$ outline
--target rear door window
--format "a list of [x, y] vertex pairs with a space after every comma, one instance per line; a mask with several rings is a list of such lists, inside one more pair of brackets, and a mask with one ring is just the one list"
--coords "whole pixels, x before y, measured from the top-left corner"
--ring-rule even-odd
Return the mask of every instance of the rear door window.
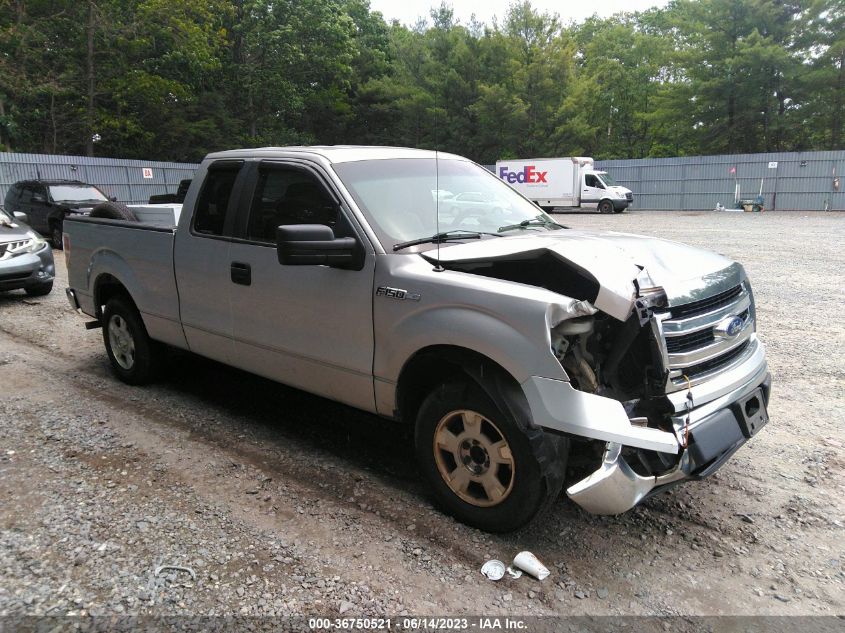
[[15, 210], [14, 206], [18, 201], [18, 196], [19, 188], [17, 185], [13, 185], [7, 192], [4, 203], [7, 208], [11, 211]]
[[19, 204], [30, 204], [33, 191], [33, 185], [24, 185], [21, 189], [20, 197], [18, 201]]
[[193, 229], [195, 233], [211, 236], [224, 236], [227, 226], [226, 221], [233, 196], [234, 186], [243, 164], [239, 162], [226, 162], [211, 165], [204, 181], [202, 190], [197, 201], [194, 219]]

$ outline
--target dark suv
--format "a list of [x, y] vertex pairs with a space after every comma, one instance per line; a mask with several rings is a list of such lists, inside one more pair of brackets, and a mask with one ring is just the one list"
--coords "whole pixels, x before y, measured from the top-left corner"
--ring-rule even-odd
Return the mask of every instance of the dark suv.
[[62, 234], [64, 217], [69, 214], [88, 214], [94, 206], [111, 199], [95, 186], [80, 181], [66, 180], [28, 180], [18, 182], [11, 186], [7, 192], [5, 200], [5, 208], [10, 213], [21, 212], [26, 214], [28, 218], [27, 222], [33, 228], [49, 238], [52, 246], [57, 249], [62, 249]]

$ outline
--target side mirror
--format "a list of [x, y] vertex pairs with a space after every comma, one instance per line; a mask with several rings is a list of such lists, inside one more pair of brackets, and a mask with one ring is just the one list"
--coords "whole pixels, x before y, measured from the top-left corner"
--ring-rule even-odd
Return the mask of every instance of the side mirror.
[[29, 219], [27, 213], [17, 211], [13, 214], [15, 219], [26, 224], [28, 224], [29, 223]]
[[361, 269], [363, 262], [361, 247], [355, 238], [351, 237], [336, 238], [331, 227], [317, 224], [305, 224], [301, 225], [283, 225], [276, 228], [278, 262], [283, 265], [325, 265], [338, 268]]
[[108, 200], [112, 202], [117, 202], [118, 199], [117, 196], [110, 196], [109, 195]]

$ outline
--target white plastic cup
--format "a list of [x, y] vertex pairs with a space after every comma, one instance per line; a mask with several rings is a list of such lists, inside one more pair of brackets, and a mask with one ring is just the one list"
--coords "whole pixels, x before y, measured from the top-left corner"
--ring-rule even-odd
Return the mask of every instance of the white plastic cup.
[[513, 561], [513, 565], [541, 581], [550, 575], [550, 571], [537, 559], [535, 555], [528, 551], [524, 551], [517, 554]]
[[503, 562], [494, 559], [486, 562], [481, 569], [481, 573], [491, 580], [498, 581], [504, 577], [506, 569]]

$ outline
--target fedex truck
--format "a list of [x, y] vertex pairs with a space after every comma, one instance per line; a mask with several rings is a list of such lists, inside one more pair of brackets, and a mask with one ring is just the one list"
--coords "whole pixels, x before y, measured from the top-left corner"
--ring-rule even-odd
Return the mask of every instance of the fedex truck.
[[550, 211], [556, 207], [595, 209], [602, 213], [620, 213], [633, 203], [633, 194], [629, 189], [617, 185], [607, 172], [594, 170], [594, 160], [589, 157], [564, 157], [560, 158], [548, 158], [504, 160], [496, 162], [496, 175], [545, 210]]

